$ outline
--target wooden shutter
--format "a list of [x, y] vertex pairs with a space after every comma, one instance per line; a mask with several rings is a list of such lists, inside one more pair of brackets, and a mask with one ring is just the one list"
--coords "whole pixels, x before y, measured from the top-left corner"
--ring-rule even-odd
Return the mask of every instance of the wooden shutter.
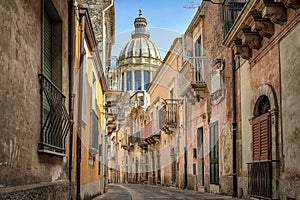
[[254, 119], [252, 123], [252, 142], [253, 142], [252, 146], [252, 150], [253, 160], [270, 160], [271, 158], [271, 148], [270, 143], [271, 145], [270, 130], [270, 114], [266, 113]]

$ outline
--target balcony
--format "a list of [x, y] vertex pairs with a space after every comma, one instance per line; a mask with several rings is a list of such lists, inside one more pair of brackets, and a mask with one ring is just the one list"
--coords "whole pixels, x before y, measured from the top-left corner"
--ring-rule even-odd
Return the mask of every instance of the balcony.
[[249, 192], [250, 196], [255, 197], [269, 199], [273, 198], [272, 197], [272, 161], [267, 160], [269, 161], [260, 161], [248, 163], [248, 178]]
[[205, 82], [202, 74], [200, 62], [201, 58], [187, 57], [185, 57], [185, 60], [183, 64], [183, 67], [180, 72], [179, 79], [179, 83], [180, 81], [179, 87], [180, 95], [183, 96], [188, 96], [190, 101], [194, 102], [194, 100], [200, 101], [200, 100], [204, 98], [204, 94], [206, 90], [207, 86], [206, 82]]
[[159, 132], [155, 133], [152, 129], [153, 124], [151, 120], [144, 128], [144, 142], [142, 144], [143, 147], [147, 148], [147, 145], [149, 145], [157, 143], [160, 141], [160, 134]]
[[177, 127], [178, 113], [178, 103], [171, 100], [168, 103], [167, 100], [161, 109], [160, 108], [159, 115], [159, 128], [164, 131], [168, 134], [174, 132]]
[[61, 91], [45, 76], [43, 74], [39, 74], [39, 77], [41, 85], [41, 89], [43, 97], [42, 102], [43, 100], [43, 115], [42, 119], [43, 123], [42, 126], [41, 137], [38, 148], [39, 148], [39, 152], [55, 154], [60, 155], [65, 155], [65, 140], [67, 135], [70, 128], [73, 123], [70, 118], [64, 105], [65, 101], [65, 97]]

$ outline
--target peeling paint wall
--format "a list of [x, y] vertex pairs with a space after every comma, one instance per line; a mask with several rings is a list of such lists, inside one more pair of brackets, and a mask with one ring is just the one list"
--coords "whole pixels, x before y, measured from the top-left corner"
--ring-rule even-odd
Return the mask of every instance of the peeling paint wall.
[[[0, 187], [19, 186], [44, 182], [51, 182], [59, 180], [66, 180], [68, 158], [42, 154], [38, 154], [38, 143], [40, 139], [41, 125], [41, 104], [40, 85], [38, 75], [41, 71], [41, 17], [42, 5], [40, 0], [30, 0], [26, 1], [14, 0], [5, 0], [0, 2], [0, 14], [2, 23], [0, 25], [0, 99], [0, 108], [1, 112], [0, 121], [1, 132], [0, 137]], [[62, 80], [63, 78], [62, 90], [65, 96], [68, 97], [68, 34], [68, 1], [52, 0], [63, 22], [62, 51]], [[66, 98], [66, 105], [67, 107], [68, 98]]]
[[300, 159], [299, 155], [300, 143], [300, 127], [299, 123], [300, 119], [300, 80], [300, 70], [299, 66], [300, 62], [300, 40], [299, 36], [300, 32], [300, 25], [298, 24], [280, 43], [280, 56], [281, 72], [282, 106], [282, 113], [283, 157], [284, 163], [283, 167], [282, 180], [280, 183], [281, 193], [285, 194], [289, 197], [300, 199]]

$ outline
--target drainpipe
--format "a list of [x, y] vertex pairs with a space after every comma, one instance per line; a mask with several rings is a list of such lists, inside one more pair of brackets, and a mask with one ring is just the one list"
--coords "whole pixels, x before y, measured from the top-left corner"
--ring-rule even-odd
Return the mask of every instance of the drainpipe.
[[69, 180], [69, 198], [72, 199], [72, 184], [73, 164], [73, 144], [74, 124], [74, 100], [75, 96], [74, 87], [74, 81], [75, 73], [74, 69], [75, 61], [75, 32], [76, 34], [75, 27], [75, 2], [74, 0], [69, 2], [69, 28], [70, 32], [68, 40], [69, 40], [69, 70], [69, 95], [70, 93], [69, 100], [69, 115], [72, 123], [70, 128], [69, 147], [69, 172], [68, 176]]
[[103, 42], [106, 40], [104, 40], [106, 36], [105, 30], [106, 31], [105, 29], [104, 31], [105, 23], [105, 12], [109, 9], [114, 5], [114, 0], [111, 0], [111, 2], [109, 6], [105, 8], [102, 12], [102, 60], [103, 58], [102, 62], [105, 69], [103, 70], [105, 74], [106, 70], [106, 64], [105, 60], [106, 58], [105, 59], [106, 55], [106, 42]]
[[187, 188], [188, 184], [187, 173], [187, 97], [185, 97], [185, 102], [184, 117], [185, 121], [184, 119], [184, 129], [185, 139], [184, 156], [184, 188]]
[[83, 83], [83, 57], [85, 53], [84, 51], [85, 23], [85, 10], [81, 9], [80, 12], [81, 33], [80, 44], [80, 59], [79, 64], [80, 62], [79, 79], [79, 83], [78, 112], [78, 131], [76, 143], [76, 169], [77, 169], [76, 174], [76, 181], [77, 185], [76, 192], [76, 199], [79, 200], [81, 199], [80, 194], [80, 180], [81, 172], [80, 174], [81, 167], [80, 169], [81, 157], [81, 138], [82, 132], [81, 134], [82, 116], [82, 103]]
[[237, 186], [238, 182], [237, 177], [237, 165], [236, 146], [236, 131], [237, 127], [236, 116], [236, 89], [235, 70], [236, 68], [234, 51], [232, 50], [231, 49], [231, 53], [232, 71], [232, 75], [231, 73], [232, 79], [232, 118], [233, 116], [232, 125], [232, 146], [233, 160], [232, 164], [233, 174], [233, 192], [232, 196], [235, 197], [237, 197]]

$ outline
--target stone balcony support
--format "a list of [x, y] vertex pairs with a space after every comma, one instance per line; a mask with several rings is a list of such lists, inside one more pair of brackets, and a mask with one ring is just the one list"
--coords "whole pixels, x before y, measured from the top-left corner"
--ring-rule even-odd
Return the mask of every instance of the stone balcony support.
[[284, 5], [289, 8], [295, 9], [299, 9], [300, 7], [300, 1], [298, 0], [284, 0]]
[[265, 5], [262, 11], [262, 18], [270, 18], [270, 20], [274, 23], [282, 25], [285, 23], [287, 18], [286, 13], [286, 8], [283, 3], [279, 2], [273, 2], [269, 0], [264, 0], [264, 5]]
[[253, 32], [258, 32], [261, 37], [271, 38], [274, 33], [274, 25], [269, 18], [264, 18], [260, 17], [262, 16], [261, 12], [255, 10], [250, 12], [250, 15], [252, 19], [251, 30]]
[[247, 59], [247, 60], [251, 58], [252, 56], [252, 51], [248, 45], [242, 45], [242, 41], [239, 39], [234, 41], [234, 45], [233, 47], [235, 56], [236, 55], [240, 55], [243, 59]]

